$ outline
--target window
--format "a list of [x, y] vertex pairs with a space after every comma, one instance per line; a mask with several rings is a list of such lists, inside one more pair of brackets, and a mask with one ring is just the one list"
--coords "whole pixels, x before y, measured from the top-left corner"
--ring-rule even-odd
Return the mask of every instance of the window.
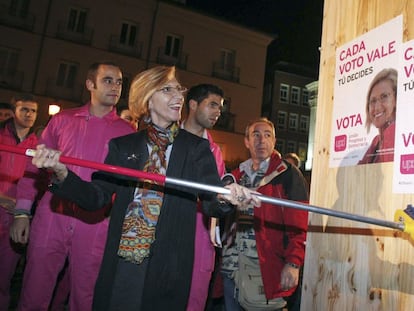
[[309, 116], [303, 115], [300, 116], [300, 121], [299, 128], [300, 132], [302, 132], [307, 133], [309, 130]]
[[69, 88], [73, 88], [75, 84], [78, 69], [78, 65], [73, 63], [63, 62], [59, 64], [56, 82], [56, 85], [59, 86]]
[[285, 153], [285, 141], [282, 139], [277, 139], [276, 142], [276, 150], [283, 154]]
[[280, 84], [280, 102], [282, 102], [287, 103], [289, 99], [289, 85], [284, 84]]
[[86, 21], [87, 15], [87, 11], [83, 9], [73, 8], [71, 8], [69, 12], [69, 16], [68, 20], [67, 29], [70, 31], [80, 33], [84, 33], [85, 31]]
[[294, 141], [288, 141], [287, 144], [286, 149], [286, 153], [296, 153], [296, 149], [297, 143]]
[[300, 95], [300, 88], [298, 87], [293, 86], [292, 88], [291, 99], [291, 104], [298, 105], [299, 105]]
[[231, 71], [230, 70], [234, 69], [235, 65], [235, 61], [236, 55], [235, 51], [227, 49], [221, 49], [220, 52], [220, 64], [223, 69], [227, 70]]
[[165, 55], [170, 56], [175, 58], [179, 58], [179, 55], [181, 50], [182, 38], [176, 35], [170, 34], [169, 33], [166, 37], [166, 43], [164, 53]]
[[291, 130], [296, 131], [298, 128], [298, 114], [294, 113], [290, 113], [289, 116], [289, 130]]
[[307, 159], [307, 144], [303, 143], [299, 143], [298, 149], [298, 153], [297, 153], [301, 160], [303, 161]]
[[307, 106], [309, 105], [308, 100], [309, 102], [309, 91], [306, 89], [302, 89], [302, 106]]
[[13, 0], [11, 1], [10, 2], [9, 11], [9, 15], [18, 17], [22, 18], [26, 18], [28, 16], [28, 12], [30, 1], [31, 0]]
[[135, 24], [127, 22], [122, 22], [121, 27], [119, 42], [120, 44], [130, 46], [134, 46], [136, 42], [138, 31], [138, 26]]
[[0, 74], [8, 76], [12, 76], [17, 72], [17, 68], [19, 57], [19, 51], [11, 49], [4, 47], [0, 47]]
[[287, 112], [283, 111], [279, 111], [278, 113], [277, 120], [277, 129], [286, 129], [287, 125]]

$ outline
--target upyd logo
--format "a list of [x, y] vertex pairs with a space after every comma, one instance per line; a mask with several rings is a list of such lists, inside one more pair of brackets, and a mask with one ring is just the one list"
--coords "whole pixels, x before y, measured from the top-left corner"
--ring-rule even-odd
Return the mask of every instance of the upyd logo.
[[414, 174], [414, 154], [407, 154], [405, 155], [401, 155], [400, 168], [400, 173], [403, 174]]
[[334, 149], [336, 153], [337, 152], [344, 151], [346, 149], [347, 141], [347, 136], [345, 135], [340, 135], [335, 137], [335, 145]]

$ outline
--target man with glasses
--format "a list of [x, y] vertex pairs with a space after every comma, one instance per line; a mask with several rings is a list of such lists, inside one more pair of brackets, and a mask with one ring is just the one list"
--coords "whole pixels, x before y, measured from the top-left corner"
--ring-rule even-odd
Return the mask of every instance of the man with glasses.
[[[18, 243], [27, 243], [29, 239], [27, 258], [18, 310], [47, 310], [51, 300], [58, 276], [68, 259], [67, 271], [70, 284], [69, 309], [73, 311], [91, 310], [93, 293], [104, 250], [108, 226], [109, 207], [96, 212], [86, 212], [73, 203], [64, 200], [46, 192], [40, 200], [31, 225], [29, 221], [30, 217], [30, 208], [36, 195], [36, 181], [31, 178], [23, 178], [19, 181], [14, 222], [10, 233], [13, 240]], [[122, 73], [118, 66], [110, 62], [93, 63], [87, 72], [86, 87], [90, 94], [90, 101], [82, 107], [65, 110], [53, 116], [44, 131], [39, 143], [61, 151], [64, 155], [92, 161], [103, 162], [107, 153], [109, 139], [134, 132], [131, 126], [117, 116], [115, 107], [120, 97], [122, 89]], [[71, 169], [85, 180], [90, 180], [94, 170], [71, 165]], [[39, 177], [39, 172], [31, 165], [34, 174]]]

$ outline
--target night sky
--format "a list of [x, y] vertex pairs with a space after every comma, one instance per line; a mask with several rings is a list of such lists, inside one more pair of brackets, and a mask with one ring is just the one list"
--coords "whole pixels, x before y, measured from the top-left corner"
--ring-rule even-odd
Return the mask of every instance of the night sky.
[[187, 4], [196, 9], [207, 13], [214, 16], [217, 16], [242, 25], [271, 34], [277, 35], [278, 39], [271, 44], [268, 51], [268, 57], [310, 67], [312, 69], [317, 71], [319, 66], [319, 58], [320, 56], [318, 48], [320, 45], [322, 24], [323, 4], [323, 0], [187, 0]]

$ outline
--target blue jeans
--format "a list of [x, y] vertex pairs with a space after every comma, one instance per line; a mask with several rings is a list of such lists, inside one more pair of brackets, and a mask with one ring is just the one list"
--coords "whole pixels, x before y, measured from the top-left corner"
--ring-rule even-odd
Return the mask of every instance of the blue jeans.
[[223, 285], [224, 295], [225, 310], [228, 311], [241, 311], [243, 310], [239, 304], [237, 298], [237, 294], [235, 287], [235, 283], [233, 279], [231, 279], [224, 274], [222, 274]]

